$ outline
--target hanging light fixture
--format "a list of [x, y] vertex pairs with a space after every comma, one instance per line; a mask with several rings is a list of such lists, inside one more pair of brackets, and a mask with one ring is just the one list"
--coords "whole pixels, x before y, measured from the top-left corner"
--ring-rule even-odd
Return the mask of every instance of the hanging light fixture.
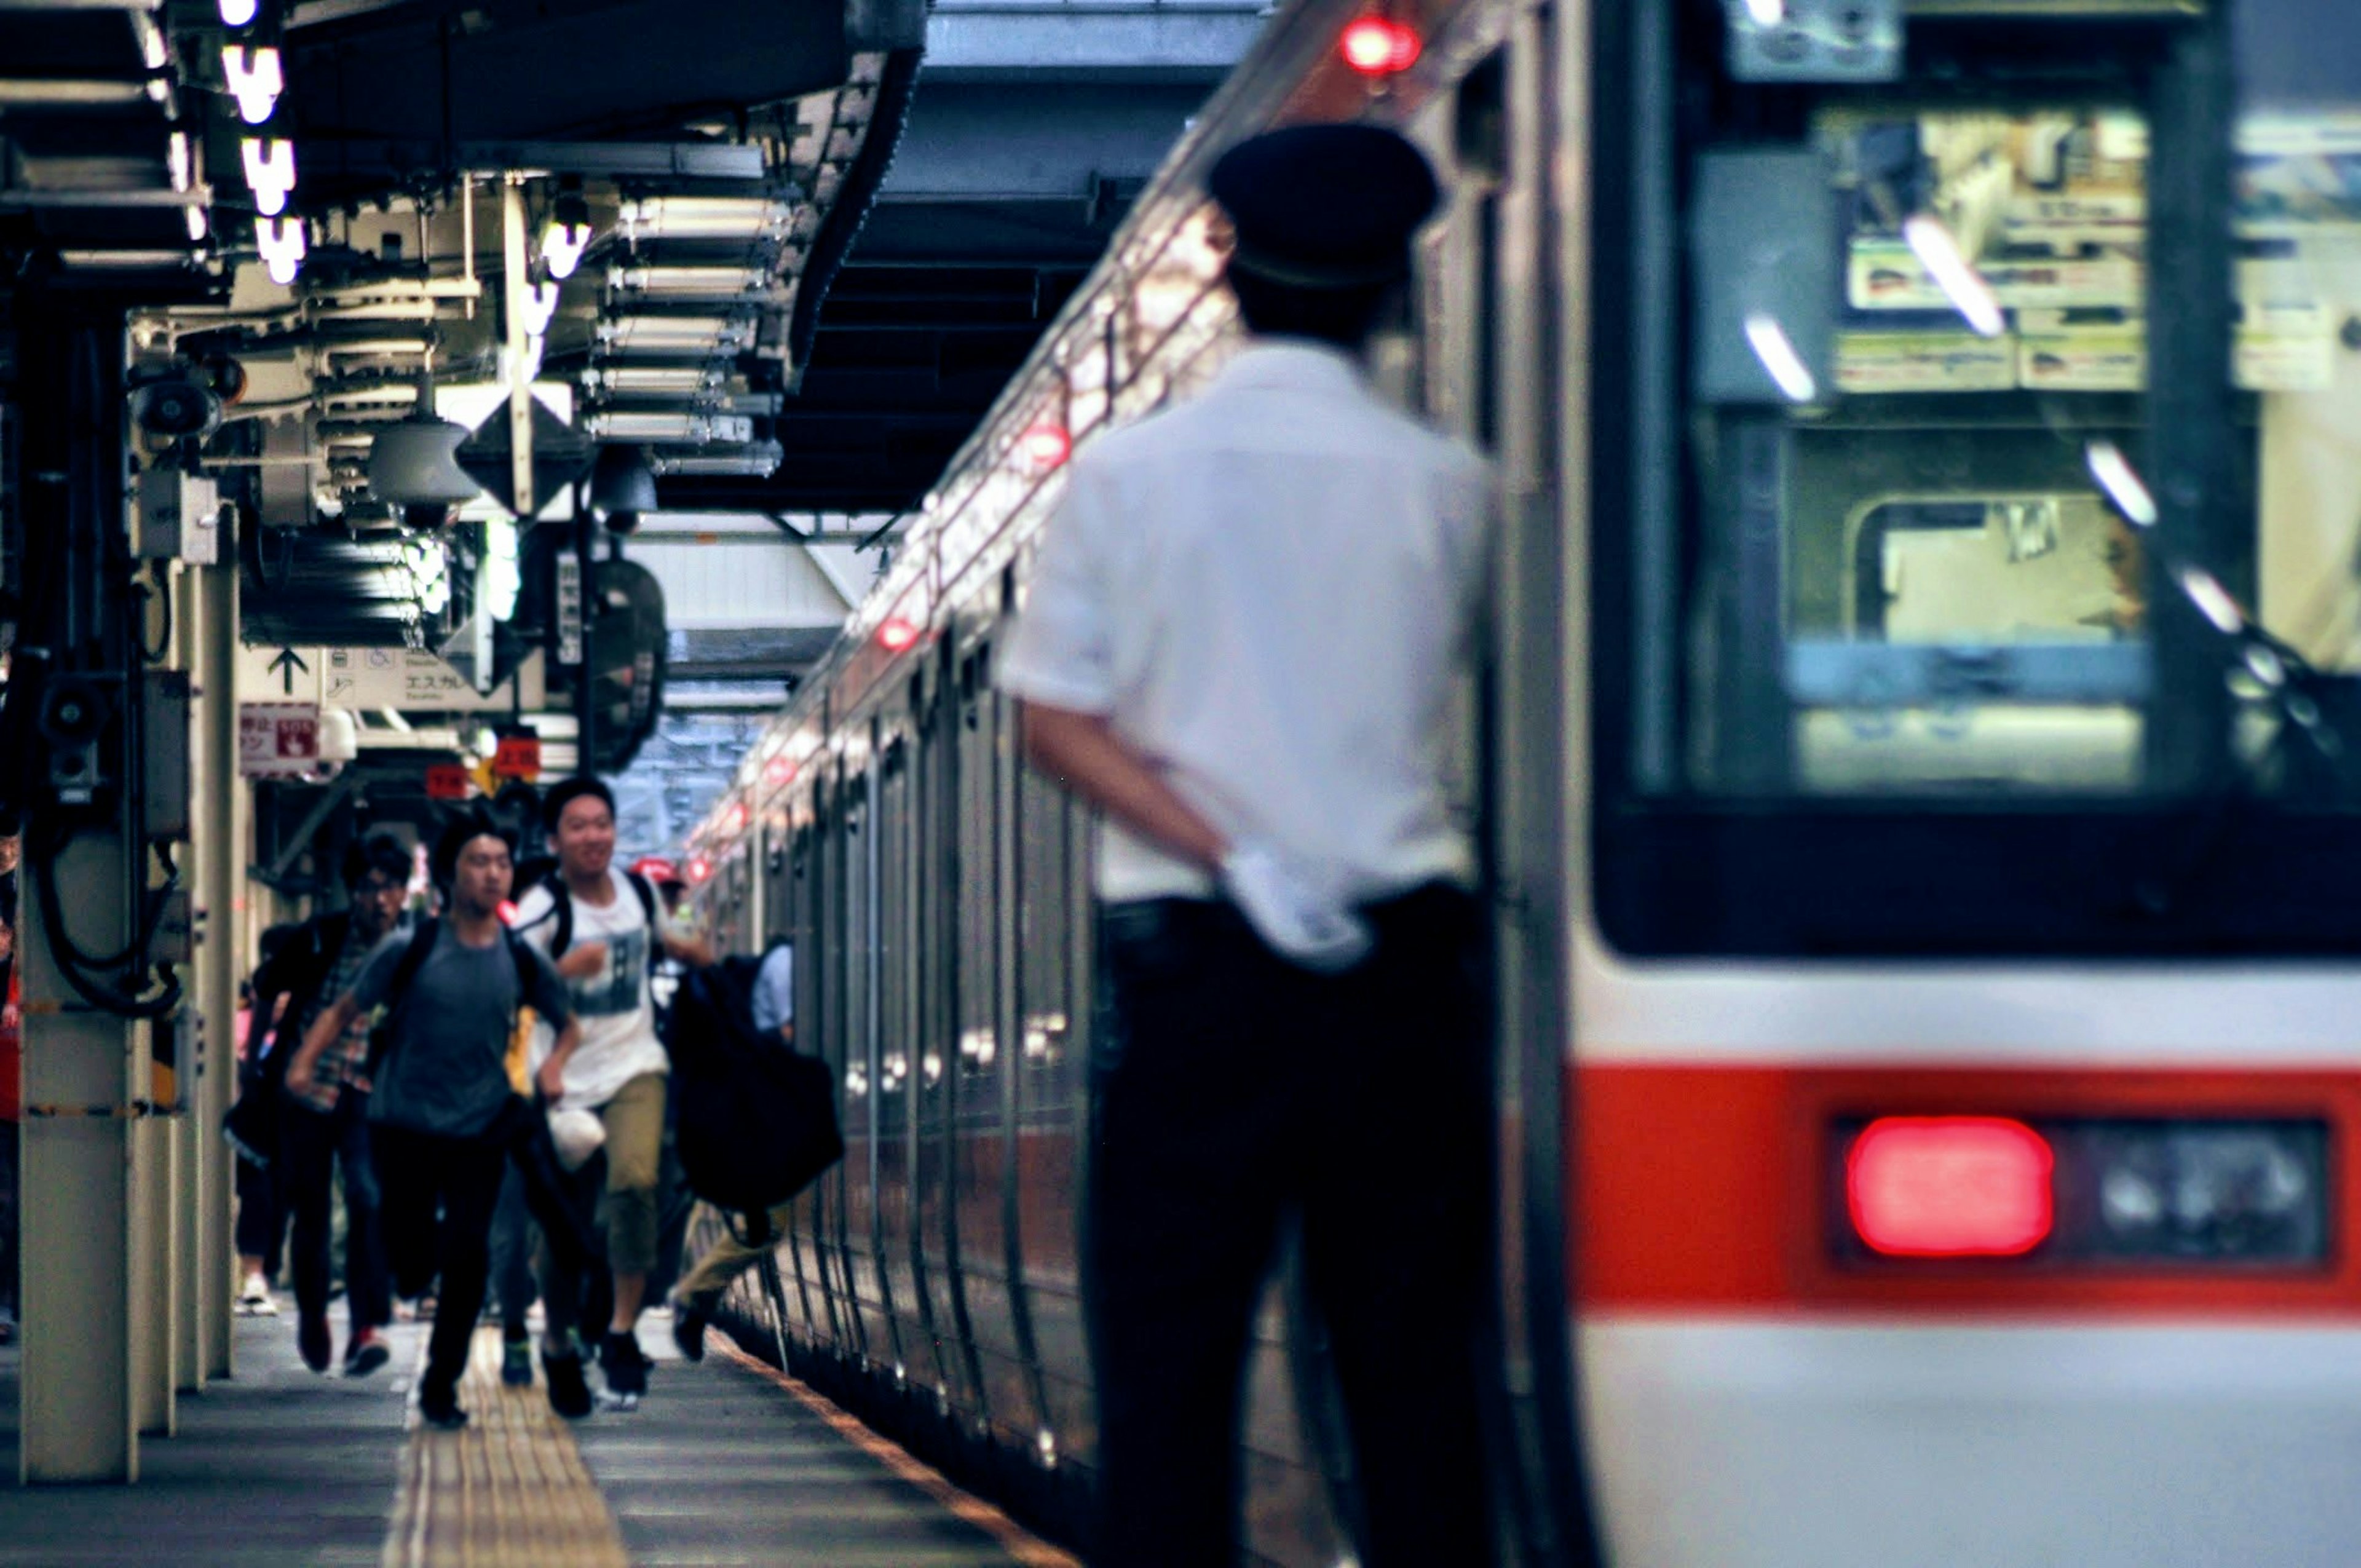
[[474, 499], [481, 488], [456, 461], [456, 451], [472, 433], [464, 426], [435, 415], [432, 373], [420, 376], [416, 402], [408, 416], [378, 431], [371, 446], [367, 472], [370, 489], [382, 500], [403, 509], [405, 520], [420, 526], [435, 526], [447, 520], [448, 508]]
[[276, 47], [261, 46], [250, 49], [244, 45], [229, 44], [222, 49], [222, 65], [228, 93], [237, 103], [241, 118], [248, 125], [259, 126], [269, 118], [285, 86], [280, 52]]
[[541, 241], [542, 258], [551, 277], [561, 280], [573, 276], [594, 237], [588, 205], [579, 194], [570, 192], [559, 195]]

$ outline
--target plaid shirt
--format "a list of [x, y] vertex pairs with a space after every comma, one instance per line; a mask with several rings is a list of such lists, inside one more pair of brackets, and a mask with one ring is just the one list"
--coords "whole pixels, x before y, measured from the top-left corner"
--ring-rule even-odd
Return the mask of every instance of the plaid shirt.
[[[324, 1047], [313, 1067], [309, 1090], [298, 1093], [291, 1088], [289, 1093], [310, 1109], [324, 1113], [336, 1109], [343, 1088], [360, 1077], [368, 1052], [372, 1015], [357, 1014], [341, 1036]], [[336, 960], [316, 997], [307, 1008], [294, 1039], [298, 1044], [320, 1014], [354, 986], [374, 945], [348, 935]]]

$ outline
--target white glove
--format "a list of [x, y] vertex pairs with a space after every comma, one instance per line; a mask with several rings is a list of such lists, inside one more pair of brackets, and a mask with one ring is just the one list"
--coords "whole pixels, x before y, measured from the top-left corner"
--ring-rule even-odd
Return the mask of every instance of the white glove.
[[1365, 921], [1304, 867], [1289, 861], [1266, 845], [1244, 844], [1233, 848], [1221, 863], [1222, 879], [1231, 898], [1261, 938], [1283, 958], [1302, 968], [1322, 973], [1337, 973], [1359, 962], [1372, 947], [1372, 936]]

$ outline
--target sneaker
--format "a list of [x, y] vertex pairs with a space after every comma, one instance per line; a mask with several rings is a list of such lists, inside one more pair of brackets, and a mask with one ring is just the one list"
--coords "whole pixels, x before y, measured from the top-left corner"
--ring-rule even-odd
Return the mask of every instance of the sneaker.
[[279, 1310], [267, 1283], [260, 1274], [247, 1276], [236, 1306], [236, 1314], [242, 1316], [277, 1316]]
[[701, 1362], [705, 1354], [705, 1332], [710, 1320], [708, 1315], [684, 1303], [675, 1305], [671, 1327], [672, 1336], [682, 1355], [690, 1363]]
[[501, 1375], [502, 1382], [509, 1387], [529, 1387], [533, 1380], [533, 1356], [529, 1339], [521, 1336], [513, 1339], [504, 1339]]
[[609, 1391], [616, 1396], [635, 1398], [646, 1393], [649, 1362], [632, 1332], [610, 1331], [605, 1336], [601, 1352], [601, 1361]]
[[332, 1340], [330, 1327], [324, 1313], [303, 1315], [298, 1323], [298, 1350], [304, 1364], [315, 1373], [326, 1373], [332, 1357]]
[[421, 1417], [425, 1423], [442, 1430], [455, 1431], [464, 1428], [468, 1422], [468, 1414], [457, 1405], [456, 1388], [422, 1386], [419, 1403]]
[[355, 1332], [349, 1341], [344, 1363], [344, 1375], [354, 1377], [366, 1376], [386, 1365], [391, 1356], [390, 1349], [375, 1328], [364, 1328]]
[[555, 1413], [569, 1420], [581, 1419], [591, 1414], [594, 1403], [586, 1380], [583, 1357], [579, 1354], [552, 1354], [544, 1348], [543, 1362], [550, 1407]]

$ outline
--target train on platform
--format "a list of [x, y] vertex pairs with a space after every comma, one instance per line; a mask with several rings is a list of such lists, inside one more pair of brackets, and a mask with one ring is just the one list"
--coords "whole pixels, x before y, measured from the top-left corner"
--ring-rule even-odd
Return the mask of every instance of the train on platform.
[[[1465, 705], [1465, 799], [1494, 917], [1499, 1174], [1489, 1384], [1500, 1503], [1522, 1562], [1712, 1567], [2347, 1563], [2361, 1526], [2350, 1457], [2361, 1434], [2361, 60], [2328, 0], [1294, 0], [1202, 115], [994, 412], [905, 527], [838, 648], [779, 715], [691, 846], [702, 907], [739, 951], [792, 939], [804, 1037], [836, 1072], [850, 1153], [801, 1202], [771, 1277], [733, 1299], [741, 1328], [864, 1416], [1062, 1531], [1086, 1503], [1093, 1420], [1073, 1237], [1092, 1116], [1091, 821], [1023, 762], [993, 666], [1072, 451], [1201, 383], [1236, 340], [1202, 175], [1223, 147], [1276, 123], [1361, 117], [1395, 125], [1428, 150], [1448, 192], [1370, 375], [1493, 457], [1501, 496], [1488, 628]], [[1279, 1269], [1249, 1376], [1246, 1529], [1260, 1561], [1325, 1565], [1355, 1558], [1353, 1480], [1323, 1380], [1319, 1334]], [[1466, 1346], [1404, 1345], [1402, 1376]]]

